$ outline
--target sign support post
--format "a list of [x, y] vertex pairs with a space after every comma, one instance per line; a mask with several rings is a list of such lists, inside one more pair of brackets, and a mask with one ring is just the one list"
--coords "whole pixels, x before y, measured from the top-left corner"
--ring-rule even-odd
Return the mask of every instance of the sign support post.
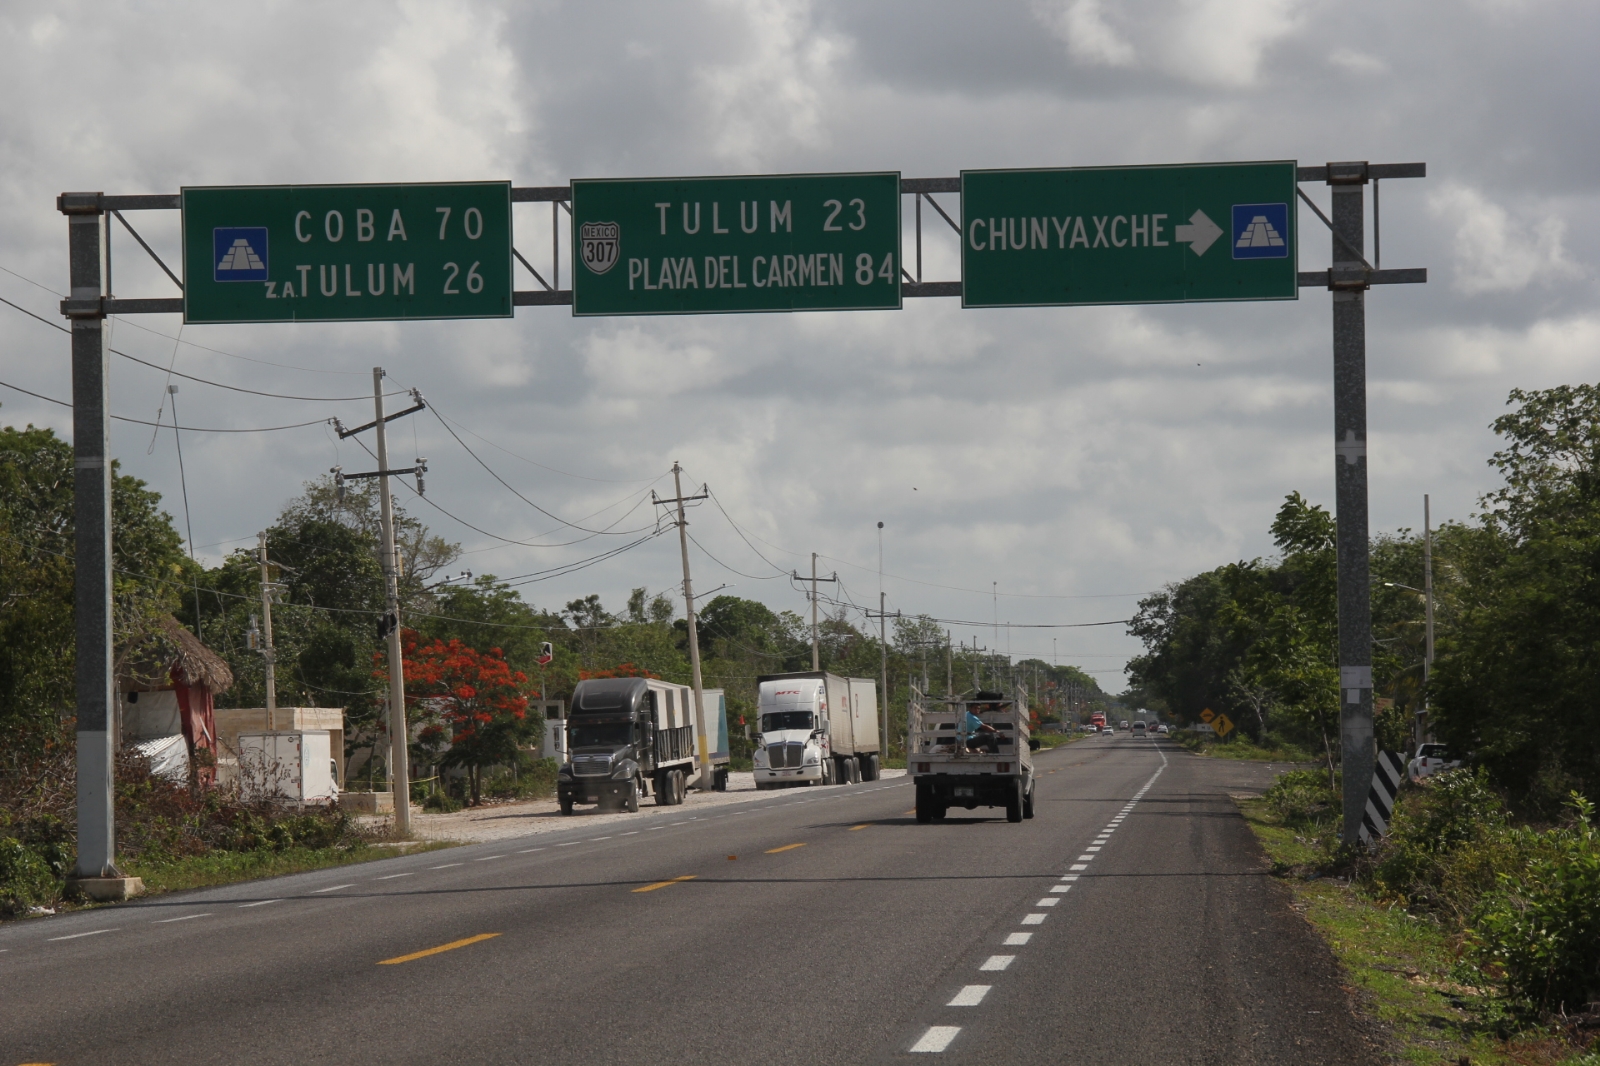
[[109, 453], [109, 373], [102, 280], [105, 215], [100, 193], [66, 194], [58, 198], [58, 209], [68, 216], [71, 332], [74, 454], [74, 579], [77, 808], [76, 879], [120, 877], [115, 865], [114, 802], [113, 783], [115, 748], [112, 593], [112, 480]]
[[[1343, 783], [1343, 840], [1353, 845], [1362, 821], [1374, 765], [1374, 747], [1369, 548], [1367, 434], [1364, 300], [1365, 281], [1332, 292], [1337, 548], [1337, 602]], [[1363, 267], [1365, 163], [1329, 165], [1327, 179], [1332, 191], [1332, 259], [1335, 269]]]

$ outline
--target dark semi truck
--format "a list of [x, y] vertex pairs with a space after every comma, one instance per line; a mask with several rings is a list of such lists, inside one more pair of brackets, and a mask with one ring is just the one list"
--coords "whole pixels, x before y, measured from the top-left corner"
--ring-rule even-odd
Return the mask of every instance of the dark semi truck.
[[[698, 775], [701, 734], [697, 726], [692, 688], [651, 678], [616, 678], [581, 680], [575, 688], [566, 724], [568, 761], [560, 767], [556, 786], [562, 814], [571, 814], [575, 803], [637, 811], [642, 797], [652, 794], [659, 806], [682, 804], [689, 784]], [[727, 789], [729, 749], [725, 699], [722, 690], [710, 689], [702, 691], [706, 723], [705, 744], [713, 772], [713, 787], [719, 791]]]

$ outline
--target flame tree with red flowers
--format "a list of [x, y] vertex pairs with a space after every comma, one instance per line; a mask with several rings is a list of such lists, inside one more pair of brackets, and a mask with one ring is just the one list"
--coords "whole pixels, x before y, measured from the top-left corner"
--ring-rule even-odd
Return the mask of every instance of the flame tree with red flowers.
[[539, 735], [542, 725], [536, 712], [529, 713], [528, 677], [509, 666], [500, 647], [479, 651], [457, 640], [429, 640], [408, 629], [403, 634], [403, 658], [408, 706], [421, 709], [425, 723], [418, 737], [418, 747], [433, 754], [433, 761], [440, 767], [460, 767], [466, 771], [473, 806], [481, 802], [481, 771], [489, 765], [515, 766], [521, 756], [520, 747]]

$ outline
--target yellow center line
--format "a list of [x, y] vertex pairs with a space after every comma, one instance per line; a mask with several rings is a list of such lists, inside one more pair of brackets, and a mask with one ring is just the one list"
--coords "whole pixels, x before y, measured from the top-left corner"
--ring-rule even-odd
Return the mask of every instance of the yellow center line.
[[695, 879], [697, 875], [685, 875], [672, 879], [658, 882], [637, 888], [631, 891], [635, 893], [642, 893], [654, 891], [663, 888], [679, 883]]
[[804, 842], [800, 843], [795, 843], [767, 850], [766, 854], [773, 854], [787, 851], [806, 846]]
[[864, 823], [849, 827], [849, 831], [857, 831], [868, 827], [873, 823]]
[[394, 965], [445, 952], [497, 937], [498, 933], [477, 935], [413, 953], [380, 961], [377, 965]]

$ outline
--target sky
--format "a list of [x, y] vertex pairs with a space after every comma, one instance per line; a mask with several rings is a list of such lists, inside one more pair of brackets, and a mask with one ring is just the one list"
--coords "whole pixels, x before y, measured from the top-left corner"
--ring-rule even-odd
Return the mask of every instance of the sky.
[[[962, 169], [1268, 160], [1426, 162], [1428, 178], [1383, 183], [1383, 265], [1429, 268], [1429, 284], [1374, 288], [1366, 300], [1371, 530], [1420, 529], [1425, 492], [1436, 522], [1468, 519], [1496, 480], [1486, 464], [1509, 391], [1594, 380], [1600, 345], [1597, 280], [1600, 8], [1562, 0], [1463, 0], [1454, 4], [1300, 0], [1037, 0], [1033, 2], [660, 2], [10, 3], [0, 13], [0, 297], [55, 323], [68, 269], [58, 192], [169, 193], [190, 185], [501, 180], [555, 186], [576, 178], [897, 171], [908, 177], [956, 176]], [[253, 541], [308, 478], [372, 463], [324, 424], [266, 433], [182, 433], [182, 476], [171, 422], [234, 429], [371, 418], [372, 367], [383, 366], [392, 389], [420, 389], [432, 409], [393, 424], [395, 463], [428, 457], [426, 501], [397, 488], [409, 511], [464, 549], [452, 570], [515, 577], [579, 564], [658, 529], [649, 491], [672, 496], [671, 465], [714, 494], [689, 513], [694, 584], [805, 612], [790, 570], [840, 576], [827, 594], [877, 607], [880, 523], [888, 610], [950, 619], [954, 640], [1082, 666], [1115, 692], [1139, 643], [1119, 624], [1151, 590], [1233, 560], [1271, 555], [1270, 520], [1290, 491], [1333, 510], [1331, 312], [1328, 292], [1306, 288], [1294, 302], [964, 310], [955, 299], [908, 299], [900, 311], [574, 319], [567, 308], [521, 307], [513, 320], [184, 326], [179, 315], [127, 315], [112, 322], [112, 356], [112, 411], [168, 428], [114, 422], [113, 454], [155, 490], [208, 564]], [[0, 304], [0, 422], [71, 430], [69, 409], [18, 392], [70, 398], [68, 338], [48, 325]], [[616, 610], [635, 586], [671, 592], [683, 576], [674, 529], [585, 567], [518, 585], [531, 604], [553, 609], [593, 591]], [[117, 296], [176, 297], [176, 288], [119, 228], [112, 241]], [[542, 273], [551, 263], [550, 207], [518, 205], [514, 241]], [[956, 237], [925, 212], [925, 279], [958, 278]], [[178, 261], [179, 213], [150, 210], [128, 219], [170, 265]], [[1300, 206], [1300, 270], [1327, 266], [1327, 231]], [[1326, 186], [1302, 186], [1327, 211]], [[266, 398], [204, 382], [303, 398]]]

